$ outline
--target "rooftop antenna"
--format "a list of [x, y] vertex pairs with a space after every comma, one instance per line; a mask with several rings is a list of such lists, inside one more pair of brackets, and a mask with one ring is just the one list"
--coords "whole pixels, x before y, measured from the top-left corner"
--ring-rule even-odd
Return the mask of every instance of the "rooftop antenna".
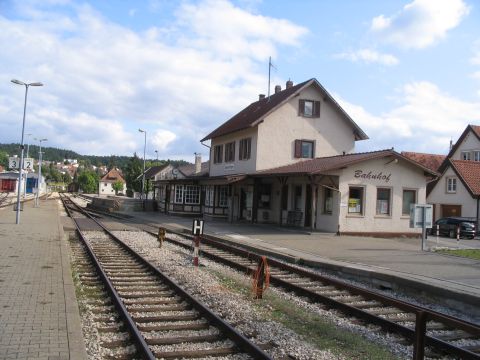
[[270, 91], [271, 73], [271, 68], [274, 68], [276, 70], [278, 69], [272, 64], [271, 59], [271, 55], [269, 58], [269, 62], [268, 79], [268, 102], [270, 99]]

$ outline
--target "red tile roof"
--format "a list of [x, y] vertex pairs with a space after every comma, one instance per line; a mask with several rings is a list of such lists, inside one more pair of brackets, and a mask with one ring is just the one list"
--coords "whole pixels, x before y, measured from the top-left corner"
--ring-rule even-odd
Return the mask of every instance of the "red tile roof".
[[402, 159], [419, 167], [431, 175], [436, 176], [436, 172], [429, 169], [423, 165], [398, 153], [390, 149], [382, 150], [370, 152], [349, 154], [318, 158], [301, 161], [288, 165], [256, 172], [259, 175], [278, 175], [282, 174], [286, 175], [291, 174], [318, 174], [324, 172], [335, 170], [368, 160], [390, 156], [394, 156], [395, 158]]
[[326, 90], [315, 78], [311, 79], [271, 95], [270, 98], [265, 98], [251, 104], [235, 115], [201, 140], [203, 141], [228, 134], [237, 131], [251, 127], [256, 126], [260, 120], [274, 109], [288, 100], [304, 87], [314, 84], [324, 92], [328, 98], [342, 113], [350, 122], [353, 127], [355, 132], [356, 140], [363, 140], [368, 139], [368, 137]]
[[476, 134], [480, 139], [480, 126], [474, 125], [470, 125], [472, 129]]
[[121, 174], [119, 170], [115, 168], [113, 168], [105, 175], [101, 178], [101, 181], [106, 182], [112, 182], [121, 181], [125, 183], [125, 181]]
[[413, 152], [401, 152], [402, 155], [421, 164], [426, 167], [433, 171], [437, 171], [442, 163], [447, 157], [444, 155], [433, 154]]
[[463, 160], [449, 160], [452, 167], [471, 194], [473, 196], [480, 196], [480, 162]]

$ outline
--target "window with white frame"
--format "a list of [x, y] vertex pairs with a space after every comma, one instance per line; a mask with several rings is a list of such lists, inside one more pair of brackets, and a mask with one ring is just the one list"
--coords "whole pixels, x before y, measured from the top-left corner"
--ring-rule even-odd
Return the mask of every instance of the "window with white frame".
[[215, 145], [214, 148], [214, 163], [222, 163], [223, 159], [223, 144], [221, 145]]
[[474, 161], [478, 161], [476, 162], [480, 161], [480, 150], [476, 150], [475, 152], [474, 150]]
[[377, 215], [390, 215], [391, 203], [391, 189], [389, 188], [377, 188], [377, 198], [376, 211]]
[[228, 186], [219, 186], [218, 189], [218, 206], [221, 207], [227, 207], [228, 205]]
[[462, 151], [461, 154], [461, 159], [464, 160], [471, 160], [471, 152], [469, 151]]
[[205, 187], [205, 205], [208, 206], [213, 206], [214, 188], [215, 187], [210, 185]]
[[177, 204], [182, 204], [183, 202], [183, 192], [184, 190], [183, 185], [175, 185], [175, 190], [174, 202]]
[[184, 188], [184, 196], [185, 204], [189, 204], [190, 205], [199, 204], [200, 202], [200, 187], [196, 185], [185, 185]]
[[456, 193], [457, 187], [457, 179], [454, 177], [450, 177], [446, 179], [447, 183], [447, 193]]

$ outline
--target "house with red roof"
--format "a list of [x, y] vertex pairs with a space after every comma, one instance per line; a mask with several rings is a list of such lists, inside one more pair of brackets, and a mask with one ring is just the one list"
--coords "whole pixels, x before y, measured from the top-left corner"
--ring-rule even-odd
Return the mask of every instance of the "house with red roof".
[[434, 215], [435, 219], [451, 216], [471, 217], [476, 219], [478, 225], [480, 214], [480, 126], [472, 125], [468, 125], [439, 167], [440, 177], [430, 185], [427, 199], [429, 203], [434, 204]]
[[295, 85], [289, 80], [283, 90], [277, 85], [273, 94], [268, 97], [263, 95], [207, 135], [200, 142], [210, 148], [208, 168], [188, 174], [178, 173], [178, 178], [165, 180], [169, 185], [162, 198], [170, 203], [169, 208], [175, 213], [202, 215], [207, 219], [223, 219], [233, 222], [273, 223], [285, 226], [298, 226], [316, 230], [349, 234], [418, 235], [418, 230], [409, 228], [410, 203], [426, 203], [426, 178], [435, 178], [437, 173], [424, 165], [391, 149], [355, 154], [355, 142], [369, 139], [365, 133], [321, 84], [315, 78]]
[[99, 195], [117, 195], [116, 191], [114, 190], [113, 185], [117, 182], [121, 182], [124, 188], [117, 193], [126, 194], [126, 182], [123, 177], [120, 170], [116, 168], [113, 168], [105, 174], [99, 181]]

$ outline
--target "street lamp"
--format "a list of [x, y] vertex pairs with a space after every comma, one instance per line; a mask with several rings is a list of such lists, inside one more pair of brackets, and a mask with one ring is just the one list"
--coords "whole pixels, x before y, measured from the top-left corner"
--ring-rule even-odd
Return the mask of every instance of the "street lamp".
[[139, 132], [144, 133], [144, 147], [143, 164], [143, 168], [142, 187], [142, 199], [146, 198], [145, 197], [145, 186], [144, 188], [145, 182], [145, 166], [146, 140], [147, 131], [140, 129], [138, 129]]
[[157, 167], [159, 165], [158, 160], [158, 150], [155, 150], [156, 156], [156, 161]]
[[19, 179], [17, 195], [17, 203], [16, 220], [16, 224], [20, 224], [20, 200], [21, 184], [23, 167], [24, 153], [24, 136], [25, 122], [26, 110], [27, 98], [28, 90], [29, 86], [43, 86], [42, 82], [26, 83], [12, 78], [11, 82], [15, 84], [25, 86], [25, 94], [24, 109], [22, 127], [21, 146], [20, 144], [21, 151], [21, 155], [19, 173]]
[[42, 142], [44, 141], [48, 141], [48, 139], [44, 138], [45, 139], [40, 139], [34, 138], [34, 140], [38, 140], [39, 142], [39, 160], [38, 173], [37, 186], [37, 190], [35, 202], [35, 207], [38, 207], [39, 203], [39, 196], [41, 179], [41, 175], [42, 157], [42, 150], [41, 152], [42, 146]]

